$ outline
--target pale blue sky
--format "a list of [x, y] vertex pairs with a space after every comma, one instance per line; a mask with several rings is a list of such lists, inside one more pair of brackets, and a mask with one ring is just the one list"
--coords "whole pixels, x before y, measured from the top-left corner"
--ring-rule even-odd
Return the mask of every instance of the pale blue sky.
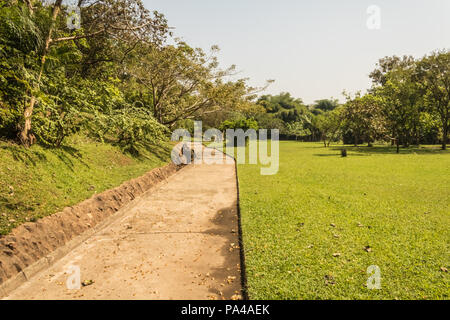
[[[212, 45], [217, 44], [222, 49], [219, 57], [223, 67], [235, 64], [241, 72], [239, 77], [251, 77], [250, 84], [256, 86], [263, 85], [268, 78], [277, 81], [266, 91], [273, 94], [287, 91], [309, 103], [317, 99], [333, 97], [343, 99], [341, 94], [344, 89], [351, 92], [367, 89], [370, 85], [368, 74], [373, 70], [378, 59], [384, 56], [409, 54], [419, 57], [436, 49], [450, 49], [450, 0], [270, 0], [144, 0], [148, 9], [155, 10], [165, 14], [171, 27], [175, 27], [175, 35], [182, 38], [192, 46], [208, 49]], [[366, 11], [370, 5], [378, 5], [381, 10], [381, 30], [369, 30], [366, 25], [369, 16]]]

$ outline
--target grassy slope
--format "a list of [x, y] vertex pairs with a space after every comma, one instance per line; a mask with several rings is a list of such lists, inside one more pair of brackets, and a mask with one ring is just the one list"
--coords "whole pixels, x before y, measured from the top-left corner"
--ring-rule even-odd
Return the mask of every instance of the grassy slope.
[[21, 147], [4, 142], [0, 142], [0, 234], [6, 234], [14, 227], [26, 221], [33, 221], [41, 217], [58, 212], [62, 208], [78, 203], [90, 197], [94, 194], [115, 187], [128, 180], [140, 176], [154, 168], [163, 166], [170, 161], [169, 144], [165, 147], [152, 147], [145, 156], [138, 159], [125, 155], [117, 148], [110, 145], [84, 141], [80, 138], [73, 138], [68, 147], [60, 149], [48, 149], [37, 146], [33, 146], [29, 151]]
[[[441, 266], [450, 269], [450, 153], [409, 149], [396, 156], [393, 149], [378, 147], [374, 149], [351, 149], [348, 158], [341, 158], [337, 149], [325, 149], [319, 144], [282, 142], [280, 149], [280, 172], [274, 176], [261, 176], [257, 166], [239, 165], [240, 193], [250, 299], [413, 299], [450, 298], [450, 274], [441, 271]], [[372, 264], [381, 268], [382, 290], [369, 290], [365, 287], [368, 276], [365, 271]], [[372, 252], [367, 252], [363, 249], [370, 245]], [[336, 253], [340, 253], [340, 257], [332, 257]]]

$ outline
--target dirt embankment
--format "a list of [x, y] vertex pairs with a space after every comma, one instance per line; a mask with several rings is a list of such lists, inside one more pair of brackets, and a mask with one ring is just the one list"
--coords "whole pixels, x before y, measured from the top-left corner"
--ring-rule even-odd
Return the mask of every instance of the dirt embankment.
[[181, 168], [172, 163], [162, 168], [155, 169], [141, 177], [129, 181], [114, 189], [106, 191], [74, 206], [66, 208], [61, 212], [41, 219], [34, 223], [26, 223], [18, 227], [6, 236], [0, 236], [0, 285], [17, 275], [27, 267], [63, 246], [76, 236], [94, 227], [106, 218], [116, 212], [122, 207], [151, 188], [151, 187], [164, 180]]

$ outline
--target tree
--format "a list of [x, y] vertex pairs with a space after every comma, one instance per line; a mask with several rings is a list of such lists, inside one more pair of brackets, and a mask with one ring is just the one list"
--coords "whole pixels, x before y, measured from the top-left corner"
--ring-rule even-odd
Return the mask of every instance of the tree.
[[251, 108], [254, 95], [259, 89], [248, 87], [245, 79], [225, 82], [224, 78], [234, 73], [235, 67], [233, 66], [225, 70], [219, 69], [216, 54], [219, 49], [215, 46], [211, 48], [211, 52], [208, 56], [202, 49], [193, 49], [182, 41], [177, 41], [175, 45], [169, 45], [161, 48], [155, 47], [142, 46], [135, 61], [129, 64], [127, 71], [141, 86], [150, 98], [148, 105], [154, 116], [160, 123], [172, 128], [178, 121], [198, 117], [225, 109], [243, 111]]
[[329, 147], [330, 143], [333, 142], [339, 141], [342, 131], [341, 132], [342, 116], [342, 109], [338, 108], [334, 110], [317, 116], [316, 116], [314, 121], [316, 126], [320, 132], [321, 136], [321, 141], [322, 139], [325, 147]]
[[300, 111], [306, 109], [305, 105], [304, 105], [302, 100], [297, 98], [292, 97], [290, 93], [286, 92], [283, 92], [278, 95], [274, 96], [270, 95], [264, 95], [259, 98], [257, 102], [258, 104], [262, 105], [265, 109], [267, 113], [278, 114], [285, 112], [294, 112], [295, 110]]
[[369, 75], [372, 80], [374, 87], [383, 86], [387, 81], [387, 74], [393, 70], [399, 68], [403, 68], [411, 66], [415, 63], [415, 59], [411, 56], [407, 56], [399, 57], [395, 55], [391, 57], [387, 56], [379, 60], [375, 69]]
[[82, 8], [83, 28], [79, 31], [68, 31], [65, 21], [63, 0], [55, 0], [52, 5], [40, 6], [38, 10], [34, 9], [31, 1], [27, 1], [28, 15], [35, 19], [40, 19], [46, 12], [50, 12], [47, 23], [40, 39], [44, 45], [36, 50], [40, 61], [37, 72], [37, 76], [30, 90], [30, 98], [23, 114], [23, 121], [19, 138], [24, 146], [29, 146], [34, 143], [35, 138], [32, 132], [32, 117], [41, 86], [42, 78], [46, 71], [46, 63], [51, 54], [51, 48], [68, 41], [79, 41], [85, 39], [106, 37], [114, 41], [132, 43], [136, 43], [140, 41], [161, 43], [167, 32], [167, 24], [163, 16], [156, 12], [152, 15], [145, 8], [140, 0], [78, 0], [78, 6]]
[[309, 136], [311, 133], [309, 129], [305, 128], [305, 124], [304, 121], [296, 121], [298, 122], [288, 123], [287, 124], [287, 132], [290, 136], [291, 135], [295, 136], [296, 140], [300, 137]]
[[357, 146], [359, 141], [362, 140], [366, 142], [371, 146], [374, 141], [384, 135], [385, 129], [384, 119], [382, 113], [382, 100], [378, 96], [371, 94], [367, 94], [363, 96], [358, 92], [354, 98], [347, 94], [346, 93], [347, 101], [342, 111], [342, 116], [345, 123], [345, 127], [349, 129], [353, 134], [355, 147]]
[[415, 60], [410, 57], [405, 57], [401, 59], [394, 57], [380, 61], [389, 61], [388, 67], [382, 69], [386, 72], [378, 73], [375, 70], [372, 74], [374, 82], [374, 86], [371, 91], [377, 96], [382, 98], [383, 102], [383, 115], [386, 120], [387, 126], [389, 130], [388, 136], [397, 144], [397, 152], [401, 143], [406, 148], [412, 141], [414, 136], [418, 137], [417, 131], [420, 126], [420, 94], [418, 90], [418, 85], [414, 78], [416, 70], [416, 65]]
[[424, 103], [429, 111], [439, 116], [442, 130], [442, 149], [446, 150], [447, 148], [450, 124], [450, 51], [442, 51], [440, 52], [435, 52], [419, 61], [417, 65], [417, 77], [423, 98]]
[[311, 108], [311, 112], [316, 115], [320, 114], [321, 113], [331, 111], [337, 108], [339, 104], [338, 100], [334, 99], [323, 99], [315, 101], [315, 103]]

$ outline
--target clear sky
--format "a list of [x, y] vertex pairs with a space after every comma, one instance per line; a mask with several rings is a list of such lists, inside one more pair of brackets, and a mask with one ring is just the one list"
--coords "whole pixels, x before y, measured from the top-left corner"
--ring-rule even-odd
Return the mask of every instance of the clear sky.
[[[368, 74], [373, 70], [378, 59], [388, 55], [398, 55], [409, 54], [420, 57], [436, 49], [450, 49], [450, 0], [264, 0], [143, 0], [148, 9], [158, 11], [165, 14], [177, 37], [181, 37], [192, 46], [207, 49], [216, 44], [222, 49], [219, 57], [223, 67], [236, 64], [240, 71], [239, 78], [249, 77], [251, 86], [262, 86], [268, 78], [276, 81], [266, 92], [272, 94], [287, 91], [309, 103], [318, 99], [334, 97], [343, 100], [341, 94], [344, 89], [351, 92], [367, 89], [370, 85]], [[371, 15], [366, 12], [371, 4], [380, 7], [380, 29], [368, 29], [367, 21]]]

